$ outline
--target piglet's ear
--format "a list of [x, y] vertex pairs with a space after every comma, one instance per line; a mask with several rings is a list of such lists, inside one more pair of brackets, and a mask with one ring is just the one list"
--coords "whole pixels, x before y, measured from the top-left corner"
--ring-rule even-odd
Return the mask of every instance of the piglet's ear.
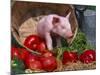
[[60, 22], [60, 19], [57, 17], [53, 17], [52, 24], [55, 24]]
[[69, 12], [66, 17], [68, 20], [71, 14], [71, 12]]

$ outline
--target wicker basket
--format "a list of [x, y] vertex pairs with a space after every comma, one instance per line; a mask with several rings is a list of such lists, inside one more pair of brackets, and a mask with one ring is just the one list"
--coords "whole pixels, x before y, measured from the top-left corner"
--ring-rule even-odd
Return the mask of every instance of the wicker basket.
[[[53, 13], [57, 14], [61, 16], [66, 16], [70, 11], [71, 13], [70, 20], [72, 31], [74, 34], [74, 35], [70, 40], [69, 38], [67, 42], [70, 44], [71, 44], [75, 37], [77, 32], [78, 26], [78, 25], [74, 11], [74, 9], [72, 5], [62, 4], [47, 3], [31, 2], [15, 1], [12, 6], [11, 13], [12, 11], [11, 18], [11, 31], [14, 37], [20, 45], [26, 48], [23, 44], [24, 39], [29, 35], [32, 34], [37, 34], [36, 27], [37, 23], [41, 17], [49, 14]], [[33, 52], [33, 51], [27, 48], [29, 51]]]

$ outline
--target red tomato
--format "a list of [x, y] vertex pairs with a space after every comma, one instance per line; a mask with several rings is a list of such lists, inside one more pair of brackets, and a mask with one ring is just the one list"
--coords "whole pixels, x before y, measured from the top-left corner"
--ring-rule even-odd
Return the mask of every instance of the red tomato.
[[72, 52], [64, 51], [63, 56], [63, 61], [62, 59], [63, 64], [66, 64], [68, 62], [76, 62], [78, 60], [78, 56], [76, 52]]
[[20, 55], [20, 59], [24, 61], [26, 58], [30, 53], [29, 51], [28, 51], [24, 48], [18, 48]]
[[47, 57], [55, 55], [50, 51], [46, 50], [46, 52], [42, 53], [44, 57]]
[[33, 61], [29, 63], [29, 67], [27, 68], [34, 70], [41, 70], [42, 69], [42, 65], [40, 61], [34, 60], [36, 61]]
[[45, 71], [50, 71], [48, 72], [55, 70], [57, 67], [57, 61], [55, 57], [54, 56], [50, 56], [48, 57], [41, 57], [40, 60], [42, 64], [43, 68]]
[[20, 58], [19, 54], [20, 56], [18, 49], [16, 47], [12, 47], [11, 50], [11, 59], [14, 59], [15, 57]]
[[33, 44], [33, 47], [32, 47], [35, 52], [37, 49], [37, 45], [39, 44]]
[[34, 70], [38, 70], [42, 69], [42, 65], [40, 61], [39, 62], [39, 57], [36, 55], [31, 54], [28, 56], [27, 57], [25, 60], [25, 64], [26, 68], [33, 69]]
[[34, 47], [38, 52], [42, 53], [46, 52], [46, 47], [45, 43], [41, 41], [41, 42]]
[[40, 43], [41, 39], [39, 36], [35, 35], [31, 35], [29, 36], [25, 39], [24, 44], [25, 46], [31, 49], [35, 49], [33, 47], [33, 44], [37, 44]]
[[90, 63], [94, 61], [96, 61], [96, 54], [95, 50], [85, 50], [87, 51], [83, 51], [85, 52], [81, 54], [79, 58], [81, 62], [86, 63], [86, 64]]

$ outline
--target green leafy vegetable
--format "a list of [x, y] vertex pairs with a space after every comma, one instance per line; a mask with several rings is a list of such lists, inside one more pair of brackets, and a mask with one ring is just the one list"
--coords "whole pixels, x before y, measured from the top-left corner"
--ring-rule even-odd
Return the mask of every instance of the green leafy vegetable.
[[14, 74], [19, 74], [22, 73], [20, 74], [25, 73], [24, 70], [25, 72], [25, 67], [23, 61], [18, 59], [19, 58], [15, 58], [15, 59], [11, 61], [11, 66], [12, 74], [16, 75]]
[[80, 31], [82, 30], [78, 30], [78, 32], [74, 40], [70, 46], [68, 46], [68, 43], [67, 45], [66, 40], [62, 39], [62, 50], [70, 50], [68, 51], [74, 50], [78, 50], [76, 51], [80, 54], [86, 49], [94, 49], [94, 47], [88, 44], [85, 34], [82, 32]]

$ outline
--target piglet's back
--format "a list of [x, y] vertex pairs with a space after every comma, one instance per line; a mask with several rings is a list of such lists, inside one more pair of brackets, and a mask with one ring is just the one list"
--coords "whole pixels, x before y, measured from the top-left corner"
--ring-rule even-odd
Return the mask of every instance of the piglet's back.
[[41, 37], [45, 35], [44, 34], [47, 32], [50, 32], [52, 30], [53, 26], [52, 22], [53, 18], [53, 17], [57, 16], [55, 17], [59, 17], [55, 14], [51, 14], [47, 16], [44, 16], [43, 19], [42, 17], [38, 23], [37, 27], [37, 31], [38, 33]]

